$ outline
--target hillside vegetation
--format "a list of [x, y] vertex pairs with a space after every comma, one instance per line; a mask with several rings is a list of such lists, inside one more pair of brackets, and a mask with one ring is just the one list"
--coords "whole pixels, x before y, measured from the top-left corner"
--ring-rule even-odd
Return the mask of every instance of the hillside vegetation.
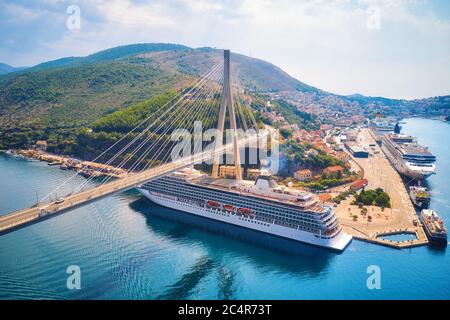
[[[28, 147], [38, 139], [48, 140], [50, 151], [89, 158], [98, 151], [95, 149], [103, 147], [133, 127], [148, 115], [159, 112], [159, 108], [170, 96], [191, 84], [214, 65], [223, 60], [223, 50], [208, 48], [195, 49], [175, 44], [154, 43], [129, 45], [112, 48], [84, 57], [68, 57], [43, 63], [27, 69], [13, 71], [0, 76], [0, 149]], [[269, 92], [296, 91], [312, 93], [316, 97], [332, 95], [294, 79], [277, 67], [267, 62], [239, 54], [231, 53], [232, 83], [242, 86], [247, 100], [252, 102], [252, 108], [257, 111], [264, 107]], [[309, 114], [300, 111], [282, 98], [273, 102], [273, 107], [291, 124], [296, 123], [300, 128], [317, 129], [317, 121]], [[373, 99], [361, 96], [351, 97], [363, 101]], [[448, 103], [436, 97], [436, 104]]]
[[[70, 57], [44, 63], [25, 70], [0, 76], [0, 127], [6, 128], [29, 127], [70, 127], [89, 126], [102, 116], [165, 92], [169, 90], [182, 88], [222, 59], [223, 51], [209, 48], [192, 49], [184, 46], [171, 44], [136, 44], [108, 49], [86, 57]], [[253, 90], [269, 91], [276, 90], [292, 90], [300, 87], [306, 90], [317, 90], [294, 79], [270, 63], [236, 54], [232, 54], [233, 80]]]
[[30, 125], [61, 127], [85, 125], [89, 125], [103, 115], [163, 92], [182, 85], [183, 77], [177, 77], [147, 63], [138, 64], [128, 61], [115, 61], [109, 63], [103, 62], [87, 65], [65, 67], [64, 69], [47, 69], [20, 74], [14, 77], [0, 78], [0, 125], [7, 127]]

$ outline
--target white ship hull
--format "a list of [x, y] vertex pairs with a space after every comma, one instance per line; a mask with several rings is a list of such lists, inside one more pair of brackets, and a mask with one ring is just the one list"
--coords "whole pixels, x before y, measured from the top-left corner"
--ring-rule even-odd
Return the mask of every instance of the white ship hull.
[[429, 171], [429, 169], [411, 166], [409, 163], [400, 157], [394, 156], [382, 143], [382, 149], [386, 156], [390, 162], [399, 173], [412, 179], [417, 180], [423, 180], [434, 174], [434, 169]]
[[328, 248], [342, 252], [352, 239], [352, 236], [341, 231], [339, 235], [332, 239], [317, 238], [314, 234], [296, 229], [285, 227], [277, 224], [269, 223], [263, 223], [256, 220], [236, 215], [225, 213], [223, 211], [211, 208], [200, 207], [197, 205], [183, 202], [154, 194], [144, 189], [138, 188], [139, 192], [156, 204], [173, 209], [218, 221], [274, 235], [314, 245]]

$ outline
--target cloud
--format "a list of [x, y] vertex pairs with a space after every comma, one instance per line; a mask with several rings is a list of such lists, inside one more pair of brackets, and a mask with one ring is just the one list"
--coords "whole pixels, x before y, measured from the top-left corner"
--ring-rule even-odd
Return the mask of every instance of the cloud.
[[174, 25], [175, 23], [170, 17], [164, 16], [164, 8], [161, 6], [153, 4], [144, 4], [134, 5], [131, 1], [123, 0], [112, 0], [108, 1], [102, 1], [97, 4], [97, 8], [107, 22], [112, 23], [118, 26], [122, 25], [127, 26], [139, 26], [146, 27], [155, 25], [169, 27]]
[[[450, 4], [440, 4], [438, 10], [433, 1], [409, 0], [336, 0], [332, 1], [316, 0], [295, 1], [291, 0], [151, 0], [126, 0], [34, 1], [0, 2], [0, 37], [3, 44], [0, 50], [0, 61], [23, 65], [71, 55], [86, 55], [99, 50], [122, 44], [141, 42], [177, 42], [195, 47], [206, 46], [221, 47], [267, 60], [281, 67], [292, 75], [307, 83], [332, 92], [347, 94], [358, 92], [363, 94], [407, 98], [413, 98], [450, 93], [450, 76], [447, 71], [450, 67], [450, 14], [443, 14], [450, 9]], [[81, 8], [82, 30], [70, 31], [64, 26], [67, 18], [66, 7], [71, 4], [77, 4]], [[379, 28], [367, 22], [375, 12], [379, 12]]]
[[203, 0], [184, 0], [185, 5], [193, 10], [193, 11], [201, 13], [207, 13], [220, 11], [223, 7], [220, 3]]

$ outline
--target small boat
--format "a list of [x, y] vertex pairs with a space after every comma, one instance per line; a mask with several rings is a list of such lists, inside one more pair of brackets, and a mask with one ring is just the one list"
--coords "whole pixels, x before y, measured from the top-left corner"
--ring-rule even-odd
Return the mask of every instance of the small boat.
[[231, 212], [235, 212], [235, 207], [234, 207], [230, 205], [225, 205], [222, 207], [226, 210], [224, 211]]
[[219, 207], [220, 207], [220, 203], [215, 201], [208, 201], [206, 202], [207, 206], [216, 208]]
[[443, 220], [440, 218], [434, 210], [427, 209], [423, 209], [420, 213], [419, 217], [424, 226], [425, 232], [431, 244], [442, 246], [447, 246], [447, 230], [444, 226]]
[[64, 164], [63, 163], [60, 167], [61, 170], [67, 170], [68, 168], [68, 166]]
[[246, 208], [239, 208], [238, 210], [238, 214], [239, 213], [247, 217], [252, 218], [254, 217], [254, 213], [252, 209]]
[[429, 190], [427, 188], [419, 186], [411, 186], [409, 187], [410, 193], [410, 197], [413, 203], [418, 207], [423, 209], [428, 207], [431, 198]]

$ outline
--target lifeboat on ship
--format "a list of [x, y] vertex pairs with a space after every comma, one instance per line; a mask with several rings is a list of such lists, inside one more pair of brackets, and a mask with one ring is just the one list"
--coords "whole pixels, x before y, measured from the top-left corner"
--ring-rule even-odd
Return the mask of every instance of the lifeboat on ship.
[[210, 200], [206, 202], [207, 206], [209, 207], [216, 208], [220, 207], [220, 203], [216, 201], [212, 201]]
[[254, 217], [254, 213], [252, 209], [246, 208], [239, 208], [238, 211], [238, 213], [247, 217], [252, 218]]
[[235, 212], [235, 207], [230, 205], [224, 205], [223, 208], [225, 211], [230, 212]]

